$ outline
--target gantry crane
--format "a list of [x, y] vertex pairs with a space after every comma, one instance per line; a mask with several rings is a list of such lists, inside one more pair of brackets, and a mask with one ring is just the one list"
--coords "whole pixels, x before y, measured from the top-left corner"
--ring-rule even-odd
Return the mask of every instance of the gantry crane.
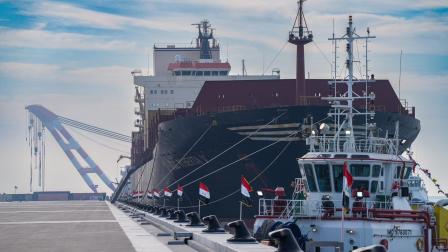
[[[90, 157], [80, 145], [65, 128], [64, 124], [75, 128], [117, 140], [130, 143], [132, 141], [131, 137], [118, 133], [87, 124], [71, 119], [57, 115], [40, 105], [30, 105], [25, 108], [28, 110], [28, 139], [31, 152], [31, 163], [30, 168], [32, 173], [34, 159], [34, 165], [39, 171], [39, 184], [44, 190], [45, 158], [45, 146], [44, 138], [45, 128], [49, 131], [81, 176], [85, 182], [93, 192], [97, 192], [97, 187], [91, 179], [90, 174], [95, 174], [113, 191], [115, 191], [115, 186], [112, 182], [101, 169]], [[87, 164], [86, 168], [81, 165], [81, 159]], [[32, 190], [32, 176], [31, 174], [30, 185], [30, 190]]]

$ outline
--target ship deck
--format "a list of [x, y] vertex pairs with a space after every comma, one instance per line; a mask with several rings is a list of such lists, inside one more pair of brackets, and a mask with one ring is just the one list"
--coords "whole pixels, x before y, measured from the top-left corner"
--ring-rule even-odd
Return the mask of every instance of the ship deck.
[[99, 251], [116, 252], [129, 251], [187, 251], [196, 251], [186, 245], [167, 246], [167, 237], [157, 237], [158, 229], [151, 225], [139, 225], [128, 216], [114, 206], [102, 201], [68, 201], [46, 202], [32, 201], [30, 202], [0, 202], [0, 238], [1, 250], [14, 252], [19, 251]]

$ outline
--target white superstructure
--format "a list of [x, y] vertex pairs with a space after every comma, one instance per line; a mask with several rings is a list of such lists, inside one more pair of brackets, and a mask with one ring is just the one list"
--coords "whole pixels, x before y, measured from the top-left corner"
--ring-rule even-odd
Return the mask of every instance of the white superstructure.
[[199, 24], [197, 24], [199, 34], [196, 40], [196, 45], [179, 45], [171, 44], [159, 45], [154, 45], [153, 58], [153, 76], [134, 75], [134, 85], [144, 88], [145, 106], [145, 111], [164, 110], [174, 110], [180, 108], [191, 108], [205, 82], [214, 80], [218, 81], [247, 80], [279, 79], [280, 75], [230, 75], [231, 65], [227, 62], [222, 62], [220, 58], [220, 48], [218, 43], [213, 36], [213, 29], [211, 29], [208, 21], [204, 20]]

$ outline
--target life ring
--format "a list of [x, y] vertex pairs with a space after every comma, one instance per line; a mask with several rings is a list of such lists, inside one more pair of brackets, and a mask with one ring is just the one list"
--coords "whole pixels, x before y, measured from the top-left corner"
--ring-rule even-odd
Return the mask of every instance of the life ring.
[[418, 239], [417, 239], [416, 243], [416, 247], [418, 251], [422, 251], [423, 249], [424, 243], [422, 239], [420, 238]]

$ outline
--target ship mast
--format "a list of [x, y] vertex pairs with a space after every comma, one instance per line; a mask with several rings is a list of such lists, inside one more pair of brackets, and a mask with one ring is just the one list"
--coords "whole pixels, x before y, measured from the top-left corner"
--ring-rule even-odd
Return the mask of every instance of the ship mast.
[[204, 20], [199, 23], [191, 25], [197, 26], [198, 30], [197, 47], [200, 47], [200, 59], [212, 59], [212, 57], [210, 45], [209, 40], [213, 38], [213, 46], [214, 48], [216, 43], [213, 34], [213, 30], [208, 20]]
[[313, 41], [313, 36], [311, 31], [309, 31], [306, 22], [303, 12], [303, 2], [306, 0], [298, 0], [298, 12], [291, 30], [289, 33], [289, 37], [288, 42], [296, 45], [296, 84], [295, 89], [296, 105], [306, 105], [305, 65], [304, 56], [304, 45], [309, 43]]

